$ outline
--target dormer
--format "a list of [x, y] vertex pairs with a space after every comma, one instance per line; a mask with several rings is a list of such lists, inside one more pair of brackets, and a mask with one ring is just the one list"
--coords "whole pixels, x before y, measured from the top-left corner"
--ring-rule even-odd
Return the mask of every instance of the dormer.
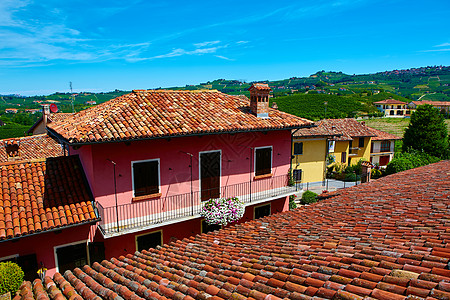
[[250, 92], [250, 106], [251, 112], [260, 118], [269, 118], [269, 94], [271, 89], [268, 84], [260, 83], [253, 83], [251, 87], [248, 89]]

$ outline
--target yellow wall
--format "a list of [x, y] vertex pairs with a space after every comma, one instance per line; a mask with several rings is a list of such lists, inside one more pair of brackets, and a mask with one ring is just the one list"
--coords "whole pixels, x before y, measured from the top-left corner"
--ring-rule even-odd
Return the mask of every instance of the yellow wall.
[[303, 142], [303, 155], [294, 155], [294, 145], [292, 145], [292, 152], [293, 156], [292, 167], [294, 169], [302, 169], [302, 183], [320, 181], [324, 180], [325, 165], [326, 151], [327, 143], [325, 138], [321, 139], [315, 139], [295, 138], [293, 143], [299, 142]]
[[[349, 141], [336, 141], [336, 144], [334, 154], [336, 163], [341, 163], [342, 152], [346, 152], [346, 165], [348, 165], [349, 158], [351, 158], [351, 165], [357, 164], [359, 160], [363, 159], [370, 162], [370, 150], [371, 138], [367, 136], [364, 140], [364, 147], [358, 150], [356, 149], [352, 150], [352, 153], [349, 157]], [[355, 138], [352, 143], [352, 147], [354, 148], [359, 146], [359, 138]]]

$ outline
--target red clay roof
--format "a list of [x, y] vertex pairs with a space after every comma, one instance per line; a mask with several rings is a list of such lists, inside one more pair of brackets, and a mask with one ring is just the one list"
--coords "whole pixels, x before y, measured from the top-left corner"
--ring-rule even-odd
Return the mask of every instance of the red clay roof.
[[24, 236], [35, 233], [76, 224], [95, 221], [97, 217], [94, 211], [90, 191], [84, 176], [83, 170], [78, 156], [65, 156], [67, 157], [49, 158], [45, 161], [12, 163], [0, 165], [2, 191], [0, 193], [0, 241]]
[[[71, 115], [73, 114], [71, 113], [51, 113], [48, 118], [48, 123], [51, 123], [52, 121], [59, 122], [57, 121], [62, 121], [64, 120]], [[37, 126], [43, 122], [43, 116], [41, 116], [32, 126], [27, 132], [28, 134], [33, 133], [33, 131]]]
[[371, 137], [375, 136], [367, 127], [359, 122], [355, 119], [351, 118], [346, 118], [344, 119], [326, 119], [319, 121], [315, 123], [318, 127], [328, 132], [333, 133], [338, 133], [342, 135], [340, 137], [336, 137], [333, 139], [340, 141], [352, 140], [359, 137]]
[[87, 299], [105, 298], [110, 299], [205, 299], [275, 299], [306, 299], [310, 300], [331, 299], [372, 299], [389, 300], [450, 299], [450, 271], [448, 265], [450, 258], [450, 160], [396, 174], [340, 191], [340, 195], [295, 210], [274, 215], [210, 233], [199, 235], [147, 251], [137, 252], [66, 272], [63, 276], [56, 274], [53, 279], [46, 278], [43, 285], [38, 279], [33, 287], [28, 282], [22, 285], [21, 294], [37, 298], [38, 293], [48, 293], [55, 297], [60, 294]]
[[257, 89], [255, 90], [267, 90], [271, 91], [272, 90], [269, 86], [268, 84], [264, 83], [253, 83], [251, 87], [247, 90]]
[[372, 137], [372, 141], [393, 140], [401, 140], [402, 138], [397, 136], [393, 134], [388, 133], [377, 129], [366, 126], [367, 129], [373, 133], [376, 136]]
[[338, 137], [343, 135], [342, 133], [338, 132], [335, 130], [330, 130], [330, 129], [323, 126], [317, 126], [319, 127], [302, 128], [297, 130], [293, 130], [293, 133], [294, 137]]
[[420, 105], [429, 104], [435, 106], [450, 106], [450, 101], [434, 101], [426, 100], [423, 100], [419, 101], [410, 101], [416, 105]]
[[[0, 162], [6, 162], [12, 160], [30, 160], [41, 159], [51, 157], [63, 156], [64, 152], [62, 146], [54, 139], [45, 134], [37, 135], [24, 137], [0, 140]], [[18, 149], [15, 153], [11, 153], [12, 156], [8, 155], [6, 150], [6, 146], [9, 142], [9, 144], [13, 143], [17, 145]]]
[[53, 122], [48, 125], [49, 130], [55, 133], [70, 143], [85, 143], [119, 141], [163, 137], [226, 132], [272, 130], [291, 129], [309, 125], [311, 121], [269, 108], [269, 119], [258, 118], [249, 111], [249, 102], [242, 99], [215, 91], [177, 91], [155, 90], [138, 90], [77, 113], [60, 122]]
[[387, 100], [377, 101], [379, 102], [374, 102], [374, 104], [406, 104], [404, 105], [408, 104], [405, 102], [393, 99], [385, 99]]

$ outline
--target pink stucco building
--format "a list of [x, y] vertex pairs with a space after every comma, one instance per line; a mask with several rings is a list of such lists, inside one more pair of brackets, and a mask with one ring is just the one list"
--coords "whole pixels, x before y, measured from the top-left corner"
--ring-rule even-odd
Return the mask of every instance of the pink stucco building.
[[[184, 91], [138, 90], [75, 114], [60, 122], [53, 122], [47, 125], [48, 132], [68, 149], [69, 156], [78, 156], [101, 221], [91, 226], [88, 232], [77, 238], [85, 247], [86, 260], [91, 263], [95, 259], [108, 258], [167, 243], [216, 228], [203, 223], [199, 213], [204, 202], [211, 198], [236, 196], [245, 203], [246, 211], [240, 222], [283, 211], [288, 209], [288, 196], [295, 192], [295, 188], [288, 185], [288, 174], [290, 162], [291, 129], [313, 126], [311, 122], [268, 107], [268, 101], [270, 89], [266, 84], [254, 84], [250, 89], [250, 101], [215, 91]], [[50, 272], [61, 271], [56, 262]]]

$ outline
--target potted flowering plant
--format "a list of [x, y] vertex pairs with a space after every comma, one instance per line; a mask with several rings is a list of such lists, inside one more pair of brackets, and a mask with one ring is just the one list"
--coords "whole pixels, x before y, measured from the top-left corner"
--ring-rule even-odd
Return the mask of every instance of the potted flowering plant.
[[243, 216], [245, 209], [243, 203], [236, 197], [224, 199], [226, 198], [211, 199], [206, 202], [200, 213], [202, 217], [204, 217], [206, 222], [211, 225], [214, 224], [225, 226], [230, 223], [234, 222], [238, 220]]

